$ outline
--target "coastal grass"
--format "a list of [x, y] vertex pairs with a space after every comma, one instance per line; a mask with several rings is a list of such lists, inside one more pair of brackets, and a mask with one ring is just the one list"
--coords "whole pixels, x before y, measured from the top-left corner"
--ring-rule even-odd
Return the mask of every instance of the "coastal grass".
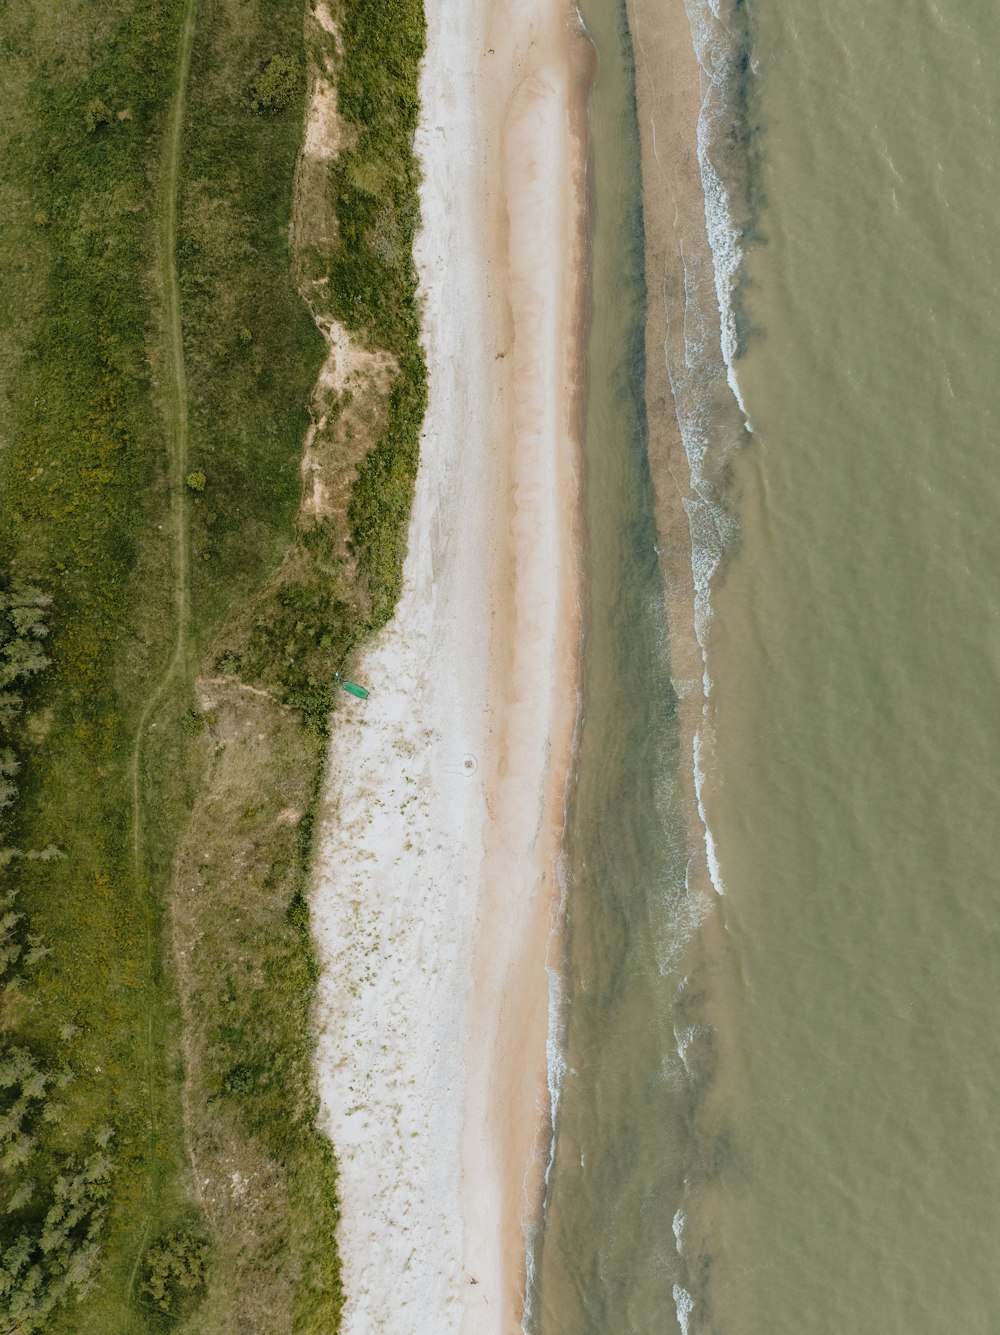
[[[89, 1300], [97, 1329], [132, 1328], [131, 1276], [147, 1239], [182, 1206], [181, 1133], [172, 1049], [172, 1017], [160, 969], [149, 968], [148, 942], [158, 931], [158, 904], [132, 861], [128, 767], [148, 672], [170, 649], [170, 552], [154, 537], [166, 487], [162, 425], [152, 410], [149, 353], [154, 338], [149, 291], [157, 204], [149, 191], [175, 72], [181, 10], [170, 3], [77, 7], [69, 14], [30, 2], [4, 14], [2, 56], [6, 103], [2, 208], [7, 239], [0, 276], [9, 322], [2, 348], [4, 447], [0, 456], [1, 568], [40, 586], [50, 599], [47, 672], [24, 693], [28, 719], [10, 731], [22, 768], [6, 838], [27, 854], [54, 847], [59, 856], [15, 859], [5, 873], [20, 914], [17, 932], [40, 947], [4, 990], [3, 1050], [22, 1049], [60, 1084], [57, 1114], [32, 1126], [32, 1154], [14, 1173], [34, 1190], [5, 1195], [0, 1228], [14, 1329], [80, 1329], [77, 1306], [50, 1307], [62, 1276], [49, 1273], [33, 1284], [34, 1247], [19, 1268], [13, 1259], [35, 1237], [45, 1238], [67, 1184], [100, 1148], [104, 1166], [99, 1201], [68, 1229], [81, 1249], [68, 1297], [74, 1300], [97, 1279]], [[141, 546], [147, 550], [143, 597], [138, 600], [134, 574]], [[98, 1248], [101, 1266], [81, 1263]]]
[[329, 283], [333, 313], [350, 328], [396, 355], [401, 371], [390, 400], [388, 426], [359, 471], [349, 510], [353, 550], [368, 590], [371, 628], [386, 624], [398, 599], [407, 520], [412, 503], [420, 429], [426, 407], [426, 375], [419, 339], [419, 316], [413, 246], [419, 218], [418, 171], [412, 148], [419, 108], [417, 74], [427, 35], [421, 0], [370, 0], [362, 4], [341, 3], [338, 9], [344, 52], [337, 83], [340, 112], [357, 130], [350, 145], [337, 159], [332, 184], [341, 239], [330, 266]]
[[213, 678], [201, 686], [200, 737], [208, 778], [193, 818], [179, 844], [173, 934], [183, 1006], [190, 1144], [214, 1244], [205, 1300], [190, 1329], [214, 1332], [232, 1322], [237, 1329], [335, 1330], [342, 1300], [338, 1262], [332, 1243], [338, 1218], [332, 1146], [317, 1133], [309, 1016], [316, 976], [311, 949], [306, 898], [312, 831], [311, 811], [323, 747], [292, 709], [225, 678]]
[[[4, 836], [26, 854], [4, 869], [17, 905], [20, 961], [2, 999], [3, 1050], [24, 1049], [54, 1092], [32, 1125], [31, 1194], [5, 1192], [0, 1204], [0, 1246], [6, 1253], [47, 1224], [63, 1184], [89, 1172], [90, 1223], [73, 1225], [95, 1263], [55, 1309], [41, 1291], [15, 1330], [228, 1329], [233, 1296], [259, 1291], [279, 1299], [280, 1327], [334, 1331], [342, 1301], [333, 1237], [337, 1206], [331, 1150], [315, 1128], [310, 1007], [315, 976], [305, 900], [331, 673], [358, 640], [389, 619], [398, 589], [425, 394], [411, 249], [417, 209], [412, 143], [423, 23], [419, 4], [346, 3], [336, 11], [345, 52], [337, 70], [342, 110], [358, 129], [329, 186], [339, 228], [325, 255], [331, 309], [362, 341], [393, 354], [399, 369], [348, 501], [349, 556], [336, 558], [340, 596], [329, 598], [330, 537], [322, 524], [296, 528], [303, 434], [323, 341], [293, 284], [288, 231], [307, 71], [301, 12], [276, 1], [83, 0], [67, 11], [27, 0], [0, 19], [0, 57], [6, 92], [0, 201], [6, 240], [0, 284], [8, 319], [0, 336], [0, 571], [31, 581], [48, 596], [47, 670], [24, 687], [25, 712], [9, 730], [21, 766]], [[163, 253], [163, 159], [186, 12], [198, 23], [183, 113], [175, 246], [188, 417], [183, 478], [177, 476]], [[225, 627], [248, 606], [254, 608], [253, 664], [223, 663], [216, 701], [196, 684], [225, 652]], [[266, 1205], [275, 1248], [249, 1262], [235, 1223]], [[193, 867], [202, 882], [194, 913], [179, 895]], [[193, 923], [200, 924], [198, 949], [172, 955]], [[213, 1163], [207, 1194], [196, 1173], [200, 1154]], [[237, 756], [241, 789], [225, 786]]]

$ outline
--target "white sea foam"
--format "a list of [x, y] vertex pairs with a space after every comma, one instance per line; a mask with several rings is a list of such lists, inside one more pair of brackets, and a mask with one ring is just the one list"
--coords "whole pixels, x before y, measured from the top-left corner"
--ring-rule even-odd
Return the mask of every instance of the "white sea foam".
[[711, 131], [705, 129], [705, 123], [711, 121], [711, 114], [706, 111], [711, 94], [710, 90], [703, 105], [698, 131], [698, 154], [705, 199], [706, 225], [713, 257], [717, 297], [720, 311], [721, 350], [727, 369], [727, 381], [743, 416], [747, 420], [748, 414], [739, 386], [734, 364], [738, 349], [738, 334], [733, 298], [742, 262], [742, 252], [733, 223], [729, 193], [709, 158], [707, 145]]
[[[720, 133], [726, 129], [729, 117], [726, 83], [731, 73], [732, 38], [722, 18], [717, 0], [684, 0], [694, 50], [705, 77], [705, 88], [697, 123], [697, 154], [703, 194], [706, 232], [710, 250], [719, 322], [717, 342], [725, 368], [726, 379], [747, 427], [748, 415], [735, 367], [739, 344], [734, 298], [743, 261], [740, 229], [736, 224], [731, 193], [712, 160], [712, 148]], [[704, 369], [704, 354], [707, 340], [703, 329], [692, 339], [688, 326], [692, 312], [701, 325], [704, 308], [696, 282], [685, 263], [686, 304], [685, 327], [686, 361], [689, 370]], [[703, 430], [696, 433], [682, 423], [689, 459], [693, 450], [703, 457], [708, 447]]]
[[[682, 499], [690, 530], [694, 632], [701, 650], [703, 717], [692, 743], [696, 804], [704, 839], [705, 865], [714, 890], [721, 896], [725, 889], [717, 848], [706, 810], [706, 776], [712, 758], [711, 675], [707, 657], [714, 581], [736, 533], [736, 523], [723, 504], [720, 491], [725, 462], [736, 446], [737, 422], [728, 419], [724, 403], [735, 401], [743, 427], [750, 426], [735, 367], [739, 341], [735, 300], [743, 258], [741, 233], [734, 216], [734, 202], [712, 154], [729, 121], [728, 82], [733, 68], [733, 37], [726, 26], [719, 0], [684, 0], [692, 42], [703, 77], [703, 94], [697, 122], [697, 154], [704, 206], [704, 232], [692, 221], [692, 234], [680, 242], [684, 272], [683, 356], [666, 349], [666, 365], [690, 477], [690, 494]], [[692, 682], [681, 683], [689, 696]]]
[[[563, 995], [561, 982], [562, 974], [560, 966], [547, 963], [546, 970], [549, 986], [547, 1053], [547, 1082], [550, 1104], [551, 1121], [555, 1122], [562, 1086], [566, 1072], [566, 1065], [563, 1053]], [[551, 1149], [549, 1165], [551, 1168]]]
[[673, 1289], [673, 1296], [679, 1326], [683, 1335], [688, 1335], [690, 1327], [690, 1318], [694, 1308], [694, 1302], [689, 1292], [681, 1286], [674, 1284]]
[[[550, 1122], [554, 1129], [561, 1092], [567, 1070], [565, 1058], [563, 992], [562, 984], [563, 966], [549, 961], [546, 965], [549, 988], [547, 1050], [547, 1082], [550, 1105]], [[526, 1215], [524, 1223], [525, 1253], [526, 1262], [524, 1300], [521, 1329], [527, 1335], [534, 1327], [534, 1311], [533, 1298], [535, 1290], [537, 1245], [537, 1237], [542, 1221]], [[544, 1181], [547, 1190], [554, 1162], [556, 1135], [550, 1134]], [[564, 868], [560, 866], [561, 901], [558, 919], [561, 920], [565, 894]]]
[[686, 9], [696, 54], [708, 81], [698, 120], [697, 149], [704, 198], [706, 229], [712, 254], [716, 293], [720, 316], [720, 342], [729, 386], [748, 427], [748, 414], [738, 382], [735, 366], [739, 339], [733, 299], [743, 259], [739, 230], [735, 223], [730, 193], [712, 162], [711, 150], [717, 131], [727, 116], [725, 83], [729, 75], [732, 38], [722, 19], [717, 0], [708, 0], [708, 14], [698, 0], [686, 0]]
[[679, 1256], [683, 1254], [683, 1233], [686, 1222], [686, 1214], [683, 1208], [678, 1208], [673, 1218], [672, 1225], [672, 1230], [674, 1234], [676, 1247]]
[[712, 885], [720, 896], [725, 894], [725, 889], [713, 834], [707, 818], [704, 802], [705, 769], [703, 762], [705, 745], [703, 738], [703, 731], [700, 727], [695, 734], [693, 744], [693, 754], [696, 798], [699, 816], [703, 828], [707, 863]]
[[679, 1031], [675, 1032], [676, 1048], [679, 1057], [686, 1070], [690, 1073], [690, 1068], [688, 1060], [688, 1055], [695, 1042], [707, 1031], [703, 1025], [695, 1024], [686, 1026]]

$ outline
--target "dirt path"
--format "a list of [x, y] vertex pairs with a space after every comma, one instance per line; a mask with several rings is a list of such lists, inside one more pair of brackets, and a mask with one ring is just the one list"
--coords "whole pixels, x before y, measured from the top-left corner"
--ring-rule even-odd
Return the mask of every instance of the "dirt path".
[[[176, 84], [166, 127], [159, 202], [158, 269], [164, 345], [162, 394], [169, 465], [170, 522], [174, 537], [174, 606], [175, 628], [173, 650], [158, 678], [153, 682], [138, 722], [130, 763], [133, 866], [136, 891], [146, 903], [146, 947], [148, 976], [151, 980], [157, 967], [157, 941], [146, 875], [146, 817], [141, 794], [143, 765], [150, 725], [172, 682], [183, 668], [187, 652], [189, 612], [189, 541], [184, 480], [187, 467], [188, 445], [187, 387], [176, 258], [177, 206], [183, 124], [195, 29], [196, 0], [186, 0], [180, 37]], [[154, 1073], [154, 1018], [152, 992], [148, 990], [145, 1074], [149, 1104], [150, 1154], [154, 1147], [157, 1125]], [[143, 1236], [130, 1277], [128, 1298], [131, 1302], [145, 1241]]]

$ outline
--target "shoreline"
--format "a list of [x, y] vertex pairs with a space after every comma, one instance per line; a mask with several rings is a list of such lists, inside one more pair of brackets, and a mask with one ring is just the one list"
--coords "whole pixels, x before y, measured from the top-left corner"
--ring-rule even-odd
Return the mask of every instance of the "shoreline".
[[[496, 1234], [502, 1239], [497, 1280], [504, 1286], [505, 1328], [520, 1328], [527, 1283], [527, 1249], [540, 1219], [551, 1135], [549, 1047], [551, 953], [557, 937], [561, 894], [559, 878], [579, 697], [581, 515], [578, 477], [586, 324], [586, 101], [592, 76], [592, 49], [572, 4], [559, 2], [537, 22], [530, 5], [495, 5], [489, 44], [495, 55], [505, 46], [510, 75], [500, 80], [491, 118], [497, 128], [497, 177], [506, 187], [495, 221], [495, 254], [506, 254], [509, 313], [506, 321], [511, 450], [507, 564], [515, 573], [509, 622], [494, 624], [494, 692], [504, 704], [485, 861], [485, 910], [478, 930], [473, 1007], [477, 1017], [468, 1030], [471, 1062], [479, 1034], [490, 1034], [492, 1055], [482, 1059], [489, 1078], [472, 1083], [465, 1137], [466, 1214], [484, 1259], [496, 1252]], [[492, 1124], [501, 1149], [496, 1206], [486, 1210], [474, 1170], [478, 1127]], [[512, 880], [520, 890], [518, 922], [508, 923], [511, 907], [502, 892]], [[539, 238], [549, 237], [551, 254], [539, 254]], [[539, 703], [538, 681], [552, 693]], [[496, 950], [507, 931], [506, 951]]]
[[392, 622], [363, 653], [353, 670], [372, 692], [365, 705], [343, 704], [334, 714], [312, 909], [319, 960], [317, 1060], [322, 1119], [339, 1159], [345, 1331], [436, 1329], [484, 1332], [519, 1330], [525, 1283], [525, 1232], [540, 1208], [548, 1118], [549, 951], [577, 698], [579, 625], [578, 404], [583, 292], [586, 61], [569, 4], [487, 3], [474, 12], [454, 0], [427, 0], [428, 42], [421, 82], [422, 229], [417, 244], [430, 391], [400, 604]]
[[[646, 392], [650, 471], [653, 480], [673, 684], [682, 743], [689, 762], [683, 774], [689, 852], [687, 969], [688, 995], [686, 1017], [691, 1028], [711, 1035], [711, 1056], [691, 1114], [694, 1141], [710, 1145], [725, 1129], [724, 1095], [713, 1075], [740, 1057], [732, 1051], [732, 1026], [720, 985], [729, 966], [724, 891], [710, 820], [714, 784], [714, 710], [707, 646], [712, 614], [711, 587], [731, 545], [736, 525], [726, 509], [727, 463], [745, 439], [746, 420], [733, 366], [732, 283], [741, 254], [730, 216], [731, 198], [710, 156], [718, 126], [713, 80], [702, 60], [723, 69], [729, 29], [710, 9], [689, 15], [687, 0], [625, 0], [633, 53], [640, 139], [647, 293]], [[673, 1294], [682, 1331], [703, 1300], [704, 1266], [712, 1251], [713, 1199], [704, 1167], [685, 1175], [685, 1196], [678, 1214], [677, 1248], [689, 1276], [690, 1291], [678, 1285]]]
[[719, 42], [730, 40], [727, 28], [706, 9], [695, 33], [685, 0], [625, 0], [635, 70], [635, 90], [640, 137], [647, 306], [646, 331], [646, 394], [650, 467], [654, 485], [669, 629], [671, 665], [681, 726], [692, 760], [690, 843], [698, 862], [691, 895], [708, 913], [724, 893], [704, 798], [713, 749], [707, 640], [711, 619], [710, 586], [726, 555], [736, 527], [726, 508], [727, 462], [745, 440], [746, 419], [732, 361], [734, 350], [733, 284], [741, 253], [730, 215], [731, 198], [712, 160], [718, 128], [712, 76], [702, 61], [722, 67]]
[[[683, 0], [654, 4], [646, 0], [627, 0], [627, 16], [635, 67], [635, 87], [640, 137], [645, 266], [647, 287], [646, 346], [646, 395], [650, 468], [653, 477], [670, 632], [671, 664], [684, 736], [693, 744], [706, 694], [703, 685], [704, 666], [695, 613], [697, 593], [693, 565], [692, 532], [685, 503], [694, 497], [692, 471], [685, 449], [680, 420], [681, 409], [668, 365], [685, 357], [686, 261], [704, 268], [706, 256], [685, 256], [685, 239], [690, 235], [708, 251], [702, 182], [697, 157], [697, 126], [702, 97], [701, 76]], [[705, 274], [695, 273], [704, 285]]]

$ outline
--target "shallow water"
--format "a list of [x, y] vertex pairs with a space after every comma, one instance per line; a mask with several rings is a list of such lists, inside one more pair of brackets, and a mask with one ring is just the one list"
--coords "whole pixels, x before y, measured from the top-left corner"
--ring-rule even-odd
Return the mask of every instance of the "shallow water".
[[583, 468], [586, 559], [583, 705], [565, 865], [567, 913], [563, 985], [563, 1070], [543, 1235], [536, 1251], [529, 1329], [556, 1333], [662, 1329], [663, 1312], [672, 1313], [678, 1262], [672, 1223], [681, 1198], [686, 1080], [673, 1029], [683, 958], [677, 946], [689, 933], [684, 883], [687, 854], [679, 772], [679, 740], [671, 684], [651, 485], [645, 447], [642, 233], [637, 137], [622, 6], [597, 0], [581, 7], [599, 55], [599, 73], [590, 104], [591, 318]]
[[[876, 10], [860, 1], [757, 0], [748, 6], [750, 43], [741, 138], [753, 206], [740, 313], [739, 389], [754, 429], [732, 462], [727, 502], [739, 534], [711, 587], [712, 618], [705, 636], [715, 743], [703, 794], [725, 888], [697, 967], [684, 895], [688, 747], [676, 727], [645, 462], [639, 333], [643, 298], [634, 117], [618, 0], [591, 0], [584, 12], [602, 60], [591, 108], [594, 268], [586, 456], [588, 580], [584, 718], [569, 843], [564, 1075], [542, 1243], [537, 1250], [533, 1324], [549, 1332], [896, 1332], [916, 1335], [1000, 1330], [1000, 1028], [997, 1024], [1000, 698], [1000, 471], [995, 464], [1000, 395], [992, 330], [1000, 273], [994, 223], [1000, 202], [999, 10], [981, 0], [914, 0]], [[698, 1037], [709, 1058], [686, 1068], [679, 1055], [690, 1036], [692, 976], [715, 1022]]]

